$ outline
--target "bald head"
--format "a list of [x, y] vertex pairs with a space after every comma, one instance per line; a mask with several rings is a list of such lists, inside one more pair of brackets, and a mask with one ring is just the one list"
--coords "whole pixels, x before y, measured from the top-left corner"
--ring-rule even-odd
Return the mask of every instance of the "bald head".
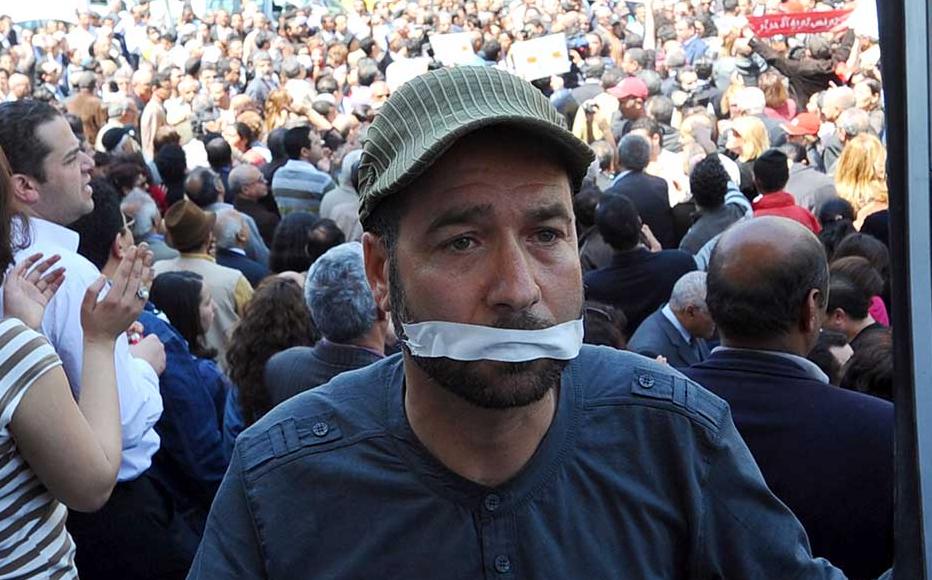
[[729, 346], [754, 348], [773, 340], [786, 345], [788, 350], [807, 352], [818, 333], [825, 306], [828, 282], [828, 266], [824, 250], [817, 237], [797, 222], [780, 217], [762, 217], [735, 225], [722, 235], [710, 259], [707, 283], [707, 303], [713, 318]]

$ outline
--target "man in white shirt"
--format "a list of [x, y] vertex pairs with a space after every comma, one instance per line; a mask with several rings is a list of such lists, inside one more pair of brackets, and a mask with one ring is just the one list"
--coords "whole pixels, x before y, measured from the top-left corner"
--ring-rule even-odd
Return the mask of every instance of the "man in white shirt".
[[[84, 341], [79, 310], [86, 288], [100, 276], [100, 271], [77, 252], [80, 237], [66, 226], [94, 209], [90, 183], [93, 161], [83, 150], [65, 118], [48, 104], [33, 101], [0, 104], [0, 145], [6, 153], [12, 172], [13, 196], [27, 217], [28, 239], [20, 226], [18, 238], [27, 244], [16, 255], [17, 260], [41, 251], [44, 256], [61, 255], [58, 265], [65, 268], [65, 281], [47, 307], [41, 328], [63, 361], [64, 370], [76, 397], [80, 395]], [[161, 442], [153, 427], [163, 411], [157, 376], [165, 369], [164, 347], [154, 335], [131, 347], [125, 334], [118, 339], [114, 358], [122, 429], [122, 456], [116, 486], [106, 507], [93, 514], [72, 513], [67, 524], [77, 546], [77, 564], [82, 577], [95, 575], [82, 569], [99, 561], [107, 550], [120, 551], [118, 547], [159, 542], [158, 555], [151, 560], [128, 554], [140, 560], [132, 570], [121, 570], [127, 577], [147, 578], [166, 573], [166, 566], [182, 567], [196, 548], [196, 536], [186, 535], [170, 501], [153, 482], [148, 470]]]

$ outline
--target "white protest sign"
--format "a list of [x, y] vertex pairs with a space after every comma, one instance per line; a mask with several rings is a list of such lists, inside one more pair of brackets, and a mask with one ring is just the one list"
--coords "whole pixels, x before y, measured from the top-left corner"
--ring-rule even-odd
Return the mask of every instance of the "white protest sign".
[[430, 43], [433, 50], [435, 59], [439, 61], [446, 66], [451, 66], [467, 64], [471, 64], [475, 62], [475, 56], [472, 46], [470, 33], [465, 32], [463, 33], [437, 34], [430, 35]]
[[560, 33], [523, 41], [514, 42], [509, 51], [509, 57], [510, 65], [515, 74], [529, 81], [567, 73], [571, 67], [564, 34]]
[[11, 17], [12, 21], [17, 23], [35, 20], [41, 21], [56, 20], [71, 23], [77, 23], [77, 9], [86, 10], [88, 6], [87, 0], [57, 0], [53, 1], [29, 2], [16, 1], [4, 2], [5, 6], [0, 9], [0, 14], [5, 14]]

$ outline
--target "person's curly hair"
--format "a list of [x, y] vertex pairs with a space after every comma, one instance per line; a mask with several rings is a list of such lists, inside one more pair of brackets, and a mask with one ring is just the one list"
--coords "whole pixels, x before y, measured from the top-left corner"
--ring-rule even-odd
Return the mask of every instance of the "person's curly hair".
[[319, 333], [313, 323], [300, 286], [291, 279], [275, 276], [266, 279], [258, 286], [253, 297], [245, 307], [244, 315], [233, 330], [226, 356], [229, 376], [237, 389], [238, 399], [246, 426], [253, 424], [271, 408], [269, 393], [263, 381], [263, 374], [266, 363], [274, 354], [294, 346], [312, 346], [319, 338]]

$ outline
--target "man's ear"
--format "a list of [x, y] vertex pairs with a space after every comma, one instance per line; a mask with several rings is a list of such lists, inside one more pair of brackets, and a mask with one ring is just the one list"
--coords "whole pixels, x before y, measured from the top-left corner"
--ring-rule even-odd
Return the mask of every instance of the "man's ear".
[[17, 202], [23, 206], [31, 206], [39, 201], [40, 194], [37, 188], [37, 183], [35, 178], [23, 174], [15, 173], [11, 176], [12, 189], [13, 195]]
[[799, 326], [801, 331], [806, 334], [817, 332], [822, 326], [823, 320], [825, 317], [825, 304], [827, 297], [818, 289], [814, 288], [809, 290], [804, 301], [800, 315]]
[[389, 276], [389, 258], [387, 249], [382, 239], [370, 232], [364, 232], [362, 240], [366, 275], [376, 304], [381, 312], [391, 312], [391, 302]]

